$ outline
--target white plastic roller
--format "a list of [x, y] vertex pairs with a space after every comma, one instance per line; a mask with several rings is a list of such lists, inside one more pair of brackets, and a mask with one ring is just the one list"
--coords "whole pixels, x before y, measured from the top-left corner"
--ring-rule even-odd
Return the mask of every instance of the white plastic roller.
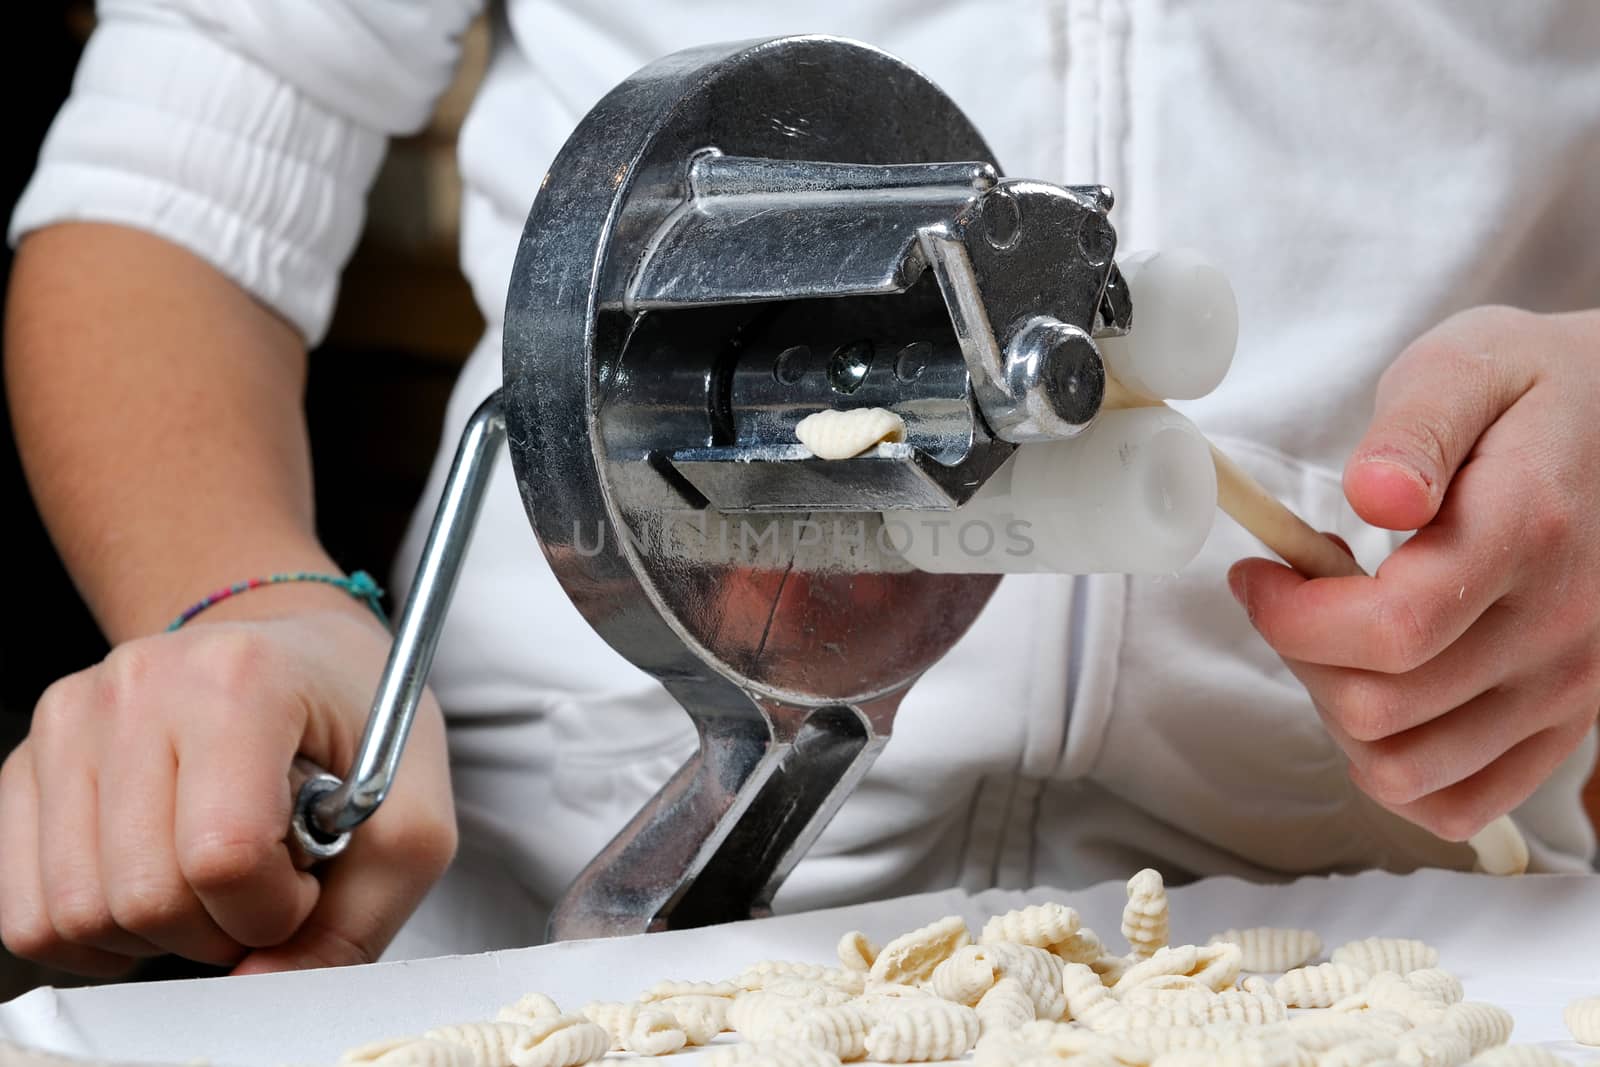
[[1108, 374], [1129, 389], [1152, 398], [1186, 400], [1208, 395], [1223, 379], [1234, 357], [1238, 331], [1237, 305], [1231, 285], [1221, 270], [1195, 251], [1177, 250], [1135, 252], [1118, 263], [1129, 290], [1133, 308], [1132, 328], [1127, 335], [1097, 339]]
[[885, 512], [887, 539], [914, 566], [933, 572], [1169, 573], [1179, 570], [1197, 554], [1208, 534], [1217, 508], [1216, 476], [1207, 441], [1194, 425], [1174, 410], [1157, 407], [1104, 412], [1089, 431], [1074, 440], [1021, 447], [966, 505], [954, 511]]
[[[1201, 398], [1220, 384], [1231, 363], [1237, 340], [1237, 307], [1230, 284], [1219, 269], [1194, 252], [1138, 252], [1119, 263], [1130, 290], [1135, 315], [1129, 335], [1098, 340], [1108, 376], [1106, 404], [1093, 427], [1077, 440], [1022, 446], [970, 502], [954, 512], [886, 513], [887, 528], [909, 562], [925, 570], [943, 572], [1155, 573], [1179, 570], [1199, 552], [1218, 506], [1308, 578], [1364, 575], [1358, 563], [1291, 511], [1203, 437], [1194, 425], [1158, 401]], [[1530, 863], [1527, 842], [1509, 815], [1501, 815], [1469, 840], [1481, 870], [1498, 875], [1522, 874]]]

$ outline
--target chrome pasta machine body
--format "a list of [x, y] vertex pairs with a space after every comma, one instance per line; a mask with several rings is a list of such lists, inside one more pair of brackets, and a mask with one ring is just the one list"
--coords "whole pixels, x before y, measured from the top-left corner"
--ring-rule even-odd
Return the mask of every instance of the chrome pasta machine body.
[[[576, 879], [550, 920], [553, 938], [597, 937], [764, 915], [775, 892], [883, 748], [907, 689], [969, 628], [1005, 570], [1123, 570], [1109, 547], [1140, 540], [1152, 522], [1118, 523], [1117, 500], [1170, 514], [1173, 494], [1196, 496], [1208, 522], [1217, 498], [1202, 446], [1169, 463], [1155, 444], [1183, 420], [1166, 409], [1127, 409], [1162, 421], [1087, 448], [1108, 398], [1107, 348], [1129, 331], [1133, 309], [1110, 220], [1111, 190], [1005, 179], [980, 134], [944, 92], [901, 61], [863, 44], [823, 37], [793, 37], [692, 49], [652, 63], [612, 91], [582, 120], [543, 179], [520, 242], [505, 313], [503, 384], [467, 425], [356, 760], [344, 780], [318, 773], [301, 786], [294, 836], [314, 856], [332, 856], [390, 787], [492, 462], [506, 442], [528, 516], [549, 564], [584, 617], [618, 652], [657, 678], [697, 724], [700, 749]], [[795, 439], [798, 420], [817, 410], [887, 408], [904, 423], [903, 437], [839, 461], [819, 459]], [[1171, 570], [1197, 551], [1205, 530], [1193, 516], [1151, 569]], [[964, 529], [978, 520], [1005, 533], [1027, 521], [1035, 552], [1016, 552]], [[943, 551], [924, 534], [962, 515]], [[1123, 347], [1121, 379], [1138, 378], [1140, 352]], [[1158, 458], [1159, 485], [1137, 474], [1140, 453]], [[1030, 521], [1028, 499], [1050, 503]]]

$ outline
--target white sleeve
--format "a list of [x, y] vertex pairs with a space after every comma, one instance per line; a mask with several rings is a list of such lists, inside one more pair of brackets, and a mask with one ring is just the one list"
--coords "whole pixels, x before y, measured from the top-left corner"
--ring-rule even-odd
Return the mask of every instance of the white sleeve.
[[34, 174], [11, 218], [10, 241], [51, 223], [76, 220], [121, 223], [154, 233], [201, 256], [295, 325], [311, 344], [324, 336], [336, 296], [338, 277], [362, 230], [365, 196], [381, 161], [388, 135], [419, 129], [454, 72], [461, 37], [483, 0], [100, 0], [98, 26], [88, 42], [69, 97], [53, 123]]

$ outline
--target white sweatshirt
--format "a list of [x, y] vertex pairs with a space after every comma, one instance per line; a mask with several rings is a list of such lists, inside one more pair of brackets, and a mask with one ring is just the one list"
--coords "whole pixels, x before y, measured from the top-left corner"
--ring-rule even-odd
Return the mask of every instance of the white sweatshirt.
[[[463, 263], [491, 329], [465, 369], [447, 416], [440, 458], [400, 565], [403, 586], [462, 423], [500, 380], [498, 325], [519, 233], [545, 167], [581, 115], [618, 81], [655, 56], [707, 41], [820, 30], [870, 41], [918, 65], [975, 119], [1008, 175], [1113, 186], [1121, 248], [1195, 246], [1219, 262], [1238, 290], [1242, 328], [1235, 368], [1217, 392], [1183, 410], [1316, 527], [1340, 531], [1370, 568], [1400, 540], [1360, 525], [1342, 499], [1339, 470], [1367, 423], [1377, 376], [1410, 339], [1456, 310], [1493, 301], [1548, 311], [1600, 306], [1600, 6], [1560, 0], [1283, 0], [812, 0], [803, 6], [741, 0], [510, 0], [493, 8], [496, 42], [488, 78], [462, 132]], [[1221, 518], [1200, 557], [1178, 577], [1008, 578], [971, 632], [909, 694], [885, 754], [791, 879], [778, 903], [791, 909], [946, 886], [1079, 885], [1154, 863], [1173, 876], [1228, 873], [1255, 878], [1366, 867], [1469, 866], [1468, 849], [1436, 840], [1362, 798], [1299, 685], [1252, 630], [1222, 581], [1227, 564], [1261, 547]], [[449, 77], [474, 0], [101, 0], [102, 21], [12, 224], [12, 236], [61, 219], [105, 219], [143, 227], [196, 251], [315, 338], [322, 336], [386, 135], [419, 127]], [[622, 660], [581, 621], [545, 565], [502, 463], [440, 648], [433, 683], [448, 712], [464, 842], [461, 859], [396, 945], [395, 956], [537, 941], [550, 900], [693, 749], [690, 723], [653, 681]], [[1586, 867], [1595, 844], [1577, 797], [1596, 755], [1592, 737], [1517, 814], [1541, 869]]]

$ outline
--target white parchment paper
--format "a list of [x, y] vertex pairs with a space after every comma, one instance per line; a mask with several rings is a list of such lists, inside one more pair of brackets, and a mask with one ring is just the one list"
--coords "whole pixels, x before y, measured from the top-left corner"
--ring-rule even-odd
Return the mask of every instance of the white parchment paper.
[[[1117, 946], [1124, 887], [1112, 882], [1081, 891], [989, 891], [974, 896], [952, 891], [705, 929], [315, 972], [32, 992], [0, 1007], [0, 1038], [42, 1050], [93, 1058], [246, 1067], [332, 1063], [348, 1047], [380, 1038], [413, 1034], [436, 1025], [492, 1017], [499, 1007], [530, 991], [544, 991], [571, 1012], [593, 999], [630, 999], [650, 983], [667, 978], [714, 980], [732, 976], [754, 960], [778, 958], [830, 963], [840, 934], [858, 928], [878, 942], [943, 915], [963, 914], [975, 931], [986, 916], [1028, 903], [1057, 898], [1073, 905], [1112, 947]], [[1441, 965], [1461, 976], [1469, 999], [1496, 1002], [1516, 1015], [1515, 1043], [1544, 1043], [1576, 1064], [1600, 1064], [1600, 1050], [1571, 1042], [1560, 1017], [1565, 1005], [1580, 996], [1600, 995], [1600, 876], [1558, 875], [1505, 879], [1438, 871], [1399, 876], [1376, 872], [1262, 887], [1223, 877], [1172, 890], [1174, 943], [1200, 942], [1224, 928], [1258, 925], [1298, 926], [1316, 930], [1330, 949], [1347, 940], [1376, 935], [1419, 937], [1440, 949]], [[697, 1054], [689, 1050], [662, 1062], [687, 1067]]]

